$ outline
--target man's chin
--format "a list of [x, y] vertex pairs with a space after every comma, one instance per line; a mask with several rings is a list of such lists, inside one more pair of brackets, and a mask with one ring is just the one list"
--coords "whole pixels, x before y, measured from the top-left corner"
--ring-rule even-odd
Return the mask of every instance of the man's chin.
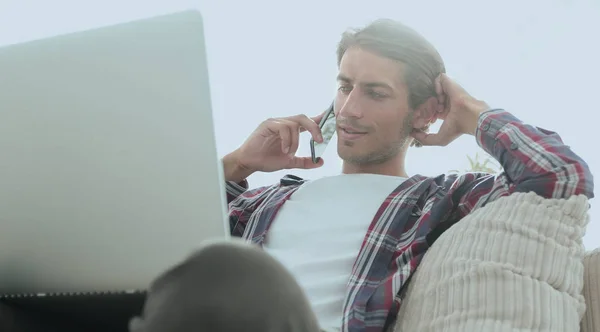
[[364, 154], [354, 153], [347, 151], [338, 151], [338, 155], [342, 161], [352, 164], [361, 165], [370, 164], [370, 156]]
[[350, 151], [355, 149], [350, 149], [347, 147], [340, 147], [339, 145], [337, 150], [339, 158], [343, 160], [344, 161], [349, 161], [355, 159], [358, 157], [356, 151]]
[[359, 153], [359, 149], [355, 146], [351, 148], [344, 146], [338, 146], [338, 156], [346, 163], [362, 166], [373, 165], [384, 163], [397, 156], [398, 152], [396, 149], [384, 151], [379, 151], [367, 153]]

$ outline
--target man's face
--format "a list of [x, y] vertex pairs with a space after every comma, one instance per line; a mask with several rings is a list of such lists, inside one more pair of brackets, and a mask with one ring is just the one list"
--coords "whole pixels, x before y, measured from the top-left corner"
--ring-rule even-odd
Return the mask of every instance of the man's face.
[[403, 68], [402, 64], [356, 47], [352, 47], [345, 52], [340, 64], [338, 79], [338, 91], [335, 102], [335, 112], [337, 120], [338, 148], [338, 154], [342, 160], [355, 164], [362, 165], [381, 163], [396, 157], [407, 140], [411, 129], [412, 113], [408, 103], [408, 92], [402, 79], [403, 75]]

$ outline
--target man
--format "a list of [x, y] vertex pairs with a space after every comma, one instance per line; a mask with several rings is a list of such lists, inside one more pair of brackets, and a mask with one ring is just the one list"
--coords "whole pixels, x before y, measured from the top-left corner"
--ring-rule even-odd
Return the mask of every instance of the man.
[[[249, 190], [245, 179], [255, 172], [269, 172], [285, 169], [322, 167], [323, 160], [314, 165], [309, 157], [296, 156], [300, 132], [307, 130], [317, 142], [323, 140], [317, 124], [321, 117], [309, 118], [305, 114], [264, 121], [237, 150], [223, 158], [232, 234], [258, 245], [219, 244], [205, 247], [185, 262], [162, 275], [153, 285], [142, 317], [132, 322], [132, 331], [383, 331], [391, 327], [402, 301], [402, 291], [428, 248], [443, 231], [472, 211], [498, 198], [516, 192], [534, 192], [544, 197], [563, 198], [582, 194], [593, 198], [593, 179], [587, 164], [564, 144], [557, 134], [525, 124], [503, 109], [492, 109], [484, 102], [476, 99], [446, 75], [443, 62], [437, 51], [423, 37], [402, 24], [387, 20], [379, 20], [362, 29], [345, 33], [338, 47], [339, 87], [335, 102], [338, 140], [337, 151], [343, 162], [342, 175], [307, 181], [291, 175], [272, 186]], [[411, 144], [445, 146], [461, 135], [472, 135], [479, 145], [498, 160], [505, 170], [501, 175], [471, 173], [463, 175], [441, 175], [433, 178], [406, 174], [405, 154]], [[438, 133], [426, 133], [429, 125], [439, 119], [443, 121]]]

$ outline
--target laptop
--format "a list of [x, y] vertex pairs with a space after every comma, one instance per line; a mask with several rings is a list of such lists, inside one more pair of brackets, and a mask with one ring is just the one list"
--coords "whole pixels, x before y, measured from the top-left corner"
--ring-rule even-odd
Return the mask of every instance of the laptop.
[[17, 294], [63, 294], [144, 291], [158, 274], [184, 259], [207, 240], [229, 238], [222, 167], [217, 154], [211, 104], [202, 18], [197, 11], [184, 11], [0, 48], [0, 294], [5, 297]]

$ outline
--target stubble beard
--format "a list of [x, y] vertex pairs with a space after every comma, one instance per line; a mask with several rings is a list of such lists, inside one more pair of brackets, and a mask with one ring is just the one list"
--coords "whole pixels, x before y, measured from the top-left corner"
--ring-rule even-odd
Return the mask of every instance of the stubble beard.
[[[399, 139], [388, 143], [380, 147], [376, 150], [361, 154], [355, 154], [347, 156], [339, 156], [345, 162], [359, 166], [375, 165], [384, 163], [396, 157], [402, 150], [406, 148], [412, 139], [410, 136], [410, 132], [412, 129], [412, 113], [405, 117], [401, 130], [399, 134]], [[339, 142], [348, 147], [352, 147], [355, 143], [351, 141]]]

